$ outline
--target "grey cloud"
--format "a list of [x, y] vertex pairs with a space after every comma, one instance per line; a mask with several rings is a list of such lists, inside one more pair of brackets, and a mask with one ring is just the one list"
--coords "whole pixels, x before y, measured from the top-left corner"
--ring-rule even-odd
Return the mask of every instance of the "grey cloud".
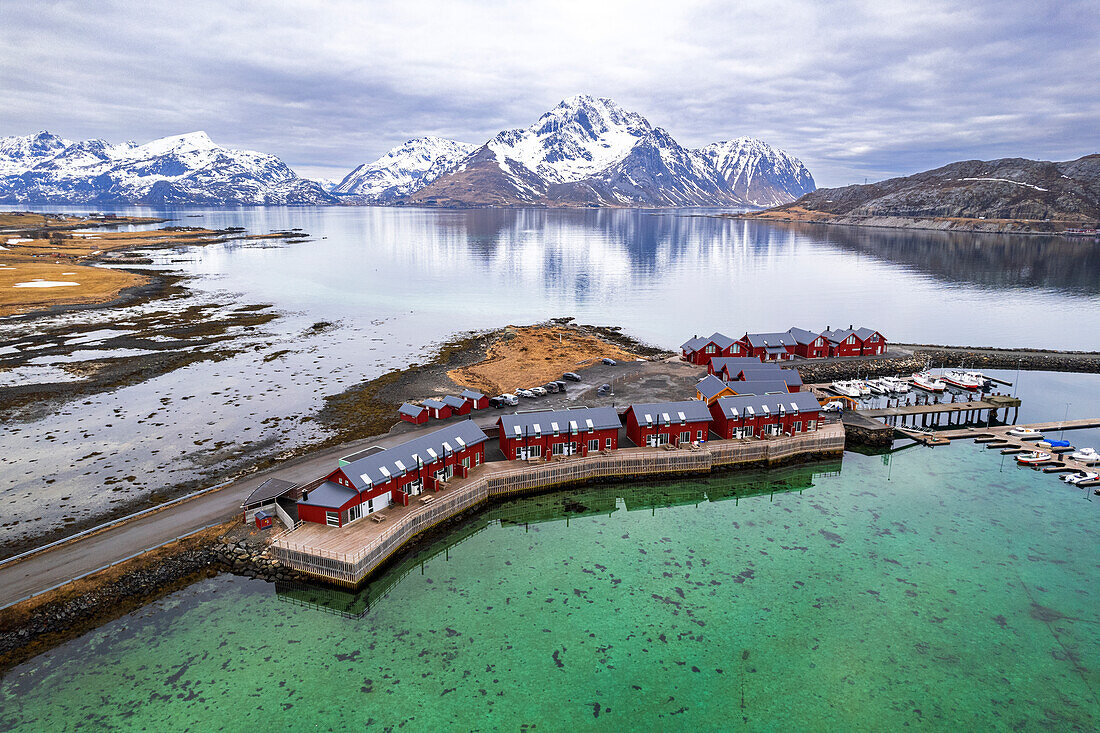
[[1011, 156], [1065, 159], [1096, 151], [1100, 100], [1100, 12], [1092, 2], [816, 2], [812, 0], [736, 3], [553, 2], [534, 5], [460, 2], [272, 3], [177, 2], [152, 11], [137, 2], [35, 3], [7, 0], [0, 35], [0, 89], [6, 102], [0, 134], [23, 134], [44, 128], [72, 138], [147, 139], [202, 128], [222, 144], [274, 152], [299, 169], [347, 170], [414, 135], [433, 134], [479, 143], [503, 128], [527, 125], [562, 97], [584, 92], [613, 97], [692, 146], [743, 135], [758, 136], [802, 158], [824, 186], [904, 174], [959, 159]]

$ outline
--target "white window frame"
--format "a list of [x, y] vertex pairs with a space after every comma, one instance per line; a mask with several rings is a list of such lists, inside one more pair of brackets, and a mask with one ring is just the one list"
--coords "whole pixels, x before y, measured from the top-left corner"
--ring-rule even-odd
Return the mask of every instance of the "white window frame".
[[682, 443], [686, 443], [691, 441], [691, 431], [682, 431], [679, 436], [679, 441]]
[[330, 511], [326, 511], [326, 522], [327, 526], [334, 527], [340, 527], [340, 515], [339, 511], [334, 512]]
[[362, 504], [357, 504], [349, 508], [348, 516], [349, 524], [363, 517], [363, 513], [362, 508]]
[[696, 440], [700, 441], [704, 439], [704, 431], [702, 430], [697, 430], [696, 433]]
[[598, 451], [599, 449], [600, 443], [599, 439], [592, 439], [588, 441], [588, 451]]
[[608, 437], [605, 441], [605, 446], [607, 450], [611, 450], [612, 448], [612, 438]]
[[794, 421], [792, 424], [792, 433], [798, 434], [802, 431], [802, 421]]

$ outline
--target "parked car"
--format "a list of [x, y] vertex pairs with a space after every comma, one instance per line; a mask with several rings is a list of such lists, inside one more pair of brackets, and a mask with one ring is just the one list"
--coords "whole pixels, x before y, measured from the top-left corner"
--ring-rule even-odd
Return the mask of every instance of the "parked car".
[[600, 385], [597, 389], [597, 394], [601, 396], [609, 393], [611, 389], [611, 385], [607, 383]]
[[539, 386], [529, 388], [528, 391], [532, 392], [536, 396], [544, 396], [547, 394], [547, 390], [543, 387]]
[[514, 406], [519, 404], [519, 398], [514, 394], [507, 393], [500, 395], [497, 399], [501, 399], [504, 405]]
[[838, 401], [832, 401], [823, 406], [822, 409], [823, 412], [836, 412], [838, 413], [843, 412], [843, 404]]
[[606, 365], [610, 365], [613, 366], [617, 364], [617, 362], [613, 359], [606, 357], [602, 359], [602, 363]]
[[517, 396], [525, 398], [533, 398], [536, 396], [534, 392], [530, 390], [526, 389], [517, 389], [515, 393]]
[[557, 386], [560, 392], [565, 392], [567, 388], [567, 385], [565, 381], [558, 380], [553, 383]]
[[563, 374], [563, 379], [569, 381], [578, 382], [582, 381], [580, 375], [573, 372], [567, 372]]
[[561, 391], [557, 383], [555, 382], [549, 382], [542, 386], [549, 393], [557, 393]]
[[497, 396], [489, 399], [489, 405], [494, 408], [499, 409], [503, 408], [507, 404], [502, 396]]

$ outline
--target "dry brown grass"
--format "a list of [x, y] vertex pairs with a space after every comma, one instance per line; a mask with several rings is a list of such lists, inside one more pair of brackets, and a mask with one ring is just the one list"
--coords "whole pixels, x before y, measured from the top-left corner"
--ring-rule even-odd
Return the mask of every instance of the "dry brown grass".
[[[19, 314], [63, 304], [91, 304], [107, 302], [115, 298], [125, 288], [143, 284], [148, 279], [140, 275], [120, 270], [78, 265], [71, 262], [28, 257], [10, 257], [0, 257], [0, 316]], [[18, 283], [36, 280], [78, 282], [78, 286], [43, 288], [24, 288], [14, 287]]]
[[562, 373], [585, 367], [602, 358], [609, 357], [618, 360], [634, 360], [638, 355], [593, 336], [567, 328], [547, 326], [510, 327], [488, 348], [486, 359], [476, 364], [449, 371], [448, 376], [458, 385], [472, 388], [490, 394], [497, 394], [520, 387], [540, 385], [561, 378]]
[[[139, 232], [96, 231], [90, 236], [76, 236], [65, 229], [154, 222], [159, 220], [140, 217], [121, 218], [107, 222], [90, 221], [76, 217], [59, 217], [30, 213], [0, 214], [0, 227], [23, 227], [0, 233], [0, 266], [0, 316], [25, 313], [61, 305], [86, 305], [108, 302], [116, 298], [123, 289], [147, 283], [149, 279], [143, 275], [79, 264], [97, 258], [108, 251], [199, 245], [245, 236], [249, 238], [266, 238], [284, 236], [279, 234], [249, 235], [231, 234], [205, 229], [161, 229]], [[36, 279], [75, 282], [80, 285], [45, 288], [14, 287], [17, 283], [28, 282]], [[30, 232], [41, 235], [29, 241], [8, 244], [9, 239], [28, 239]], [[41, 237], [43, 230], [51, 232], [49, 238]]]

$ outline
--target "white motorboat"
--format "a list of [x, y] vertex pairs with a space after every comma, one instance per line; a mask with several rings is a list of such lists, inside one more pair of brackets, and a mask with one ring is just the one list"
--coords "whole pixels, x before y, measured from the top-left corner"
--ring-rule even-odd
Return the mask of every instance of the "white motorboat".
[[888, 384], [882, 379], [866, 379], [866, 385], [869, 389], [871, 393], [879, 395], [884, 395], [893, 391]]
[[853, 380], [852, 382], [853, 386], [858, 390], [860, 396], [868, 396], [872, 393], [870, 388], [865, 381], [861, 380]]
[[1042, 432], [1038, 430], [1030, 428], [1023, 428], [1017, 427], [1007, 431], [1008, 435], [1026, 440], [1035, 440], [1042, 439], [1044, 436]]
[[1090, 464], [1100, 462], [1100, 453], [1098, 453], [1092, 448], [1082, 448], [1069, 455], [1069, 458], [1083, 463]]
[[979, 372], [970, 371], [966, 371], [959, 369], [949, 369], [945, 370], [941, 378], [946, 383], [964, 389], [972, 391], [983, 389], [987, 381], [986, 377]]
[[911, 383], [915, 386], [924, 390], [934, 392], [943, 392], [947, 385], [929, 372], [920, 372], [912, 375], [911, 379]]
[[1074, 485], [1091, 481], [1100, 480], [1100, 473], [1092, 472], [1079, 472], [1077, 473], [1065, 474], [1061, 477], [1064, 482]]
[[897, 393], [906, 393], [910, 391], [910, 384], [904, 378], [898, 377], [885, 377], [881, 380], [890, 385], [891, 391]]
[[838, 381], [831, 384], [832, 389], [839, 394], [850, 397], [857, 398], [861, 396], [859, 388], [853, 381]]
[[1043, 452], [1029, 452], [1016, 455], [1016, 461], [1023, 465], [1036, 465], [1051, 460], [1051, 454]]

